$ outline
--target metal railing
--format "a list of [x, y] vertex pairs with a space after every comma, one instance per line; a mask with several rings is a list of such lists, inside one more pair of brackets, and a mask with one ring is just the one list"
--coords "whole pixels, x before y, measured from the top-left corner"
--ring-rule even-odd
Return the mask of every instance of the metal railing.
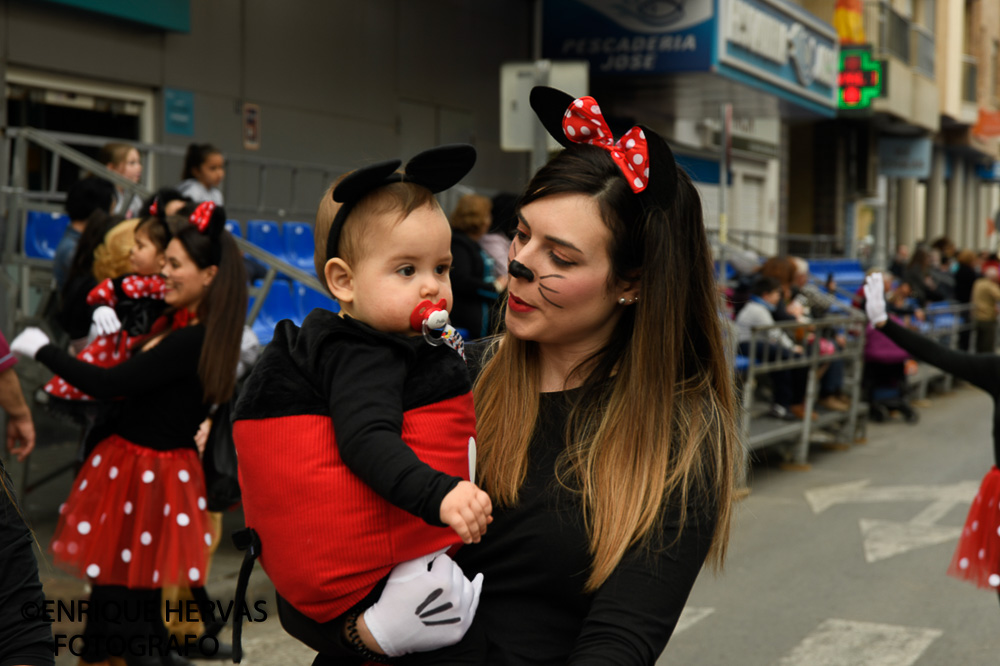
[[976, 103], [977, 97], [978, 60], [975, 56], [964, 54], [962, 57], [961, 93], [963, 102]]
[[[128, 196], [148, 197], [150, 192], [144, 185], [133, 183], [66, 143], [88, 146], [101, 146], [112, 140], [108, 138], [47, 132], [29, 128], [9, 128], [4, 131], [0, 164], [0, 218], [5, 222], [0, 256], [4, 270], [0, 270], [0, 284], [6, 291], [5, 306], [0, 313], [0, 330], [13, 333], [26, 323], [44, 324], [40, 315], [53, 290], [52, 261], [25, 256], [28, 210], [60, 212], [66, 194], [55, 189], [55, 179], [50, 177], [49, 185], [41, 190], [29, 188], [28, 162], [30, 149], [42, 149], [52, 175], [58, 171], [60, 162], [65, 161], [122, 187]], [[260, 289], [250, 289], [255, 301], [247, 316], [248, 325], [256, 318], [277, 275], [281, 273], [321, 293], [325, 289], [315, 276], [296, 267], [239, 237], [234, 237], [239, 249], [266, 266], [266, 273]], [[240, 156], [236, 161], [255, 166], [264, 181], [269, 169], [321, 169], [325, 183], [336, 168]], [[253, 207], [226, 206], [227, 215], [233, 217], [234, 210], [256, 215], [287, 213], [286, 209], [273, 208], [259, 195]], [[183, 154], [182, 148], [147, 144], [134, 144], [144, 154]], [[315, 214], [315, 203], [309, 217]]]
[[912, 24], [912, 38], [913, 52], [911, 61], [914, 69], [929, 78], [934, 80], [935, 74], [935, 41], [933, 32], [923, 26], [916, 24]]
[[[791, 254], [805, 258], [845, 256], [845, 249], [842, 237], [830, 234], [808, 234], [729, 228], [727, 232], [727, 242], [742, 249], [752, 251], [764, 256]], [[717, 241], [719, 234], [718, 228], [706, 228], [706, 233], [713, 242]], [[763, 250], [764, 247], [776, 247], [776, 251]]]
[[[861, 381], [863, 370], [863, 354], [867, 321], [863, 314], [853, 310], [845, 315], [826, 317], [806, 323], [791, 321], [751, 329], [751, 337], [746, 343], [748, 364], [743, 383], [743, 416], [742, 431], [748, 465], [750, 453], [756, 449], [781, 443], [791, 444], [787, 452], [789, 460], [800, 465], [807, 464], [810, 441], [815, 428], [832, 426], [838, 429], [838, 439], [851, 442], [857, 439], [861, 401]], [[806, 413], [801, 421], [790, 422], [755, 418], [754, 407], [755, 382], [760, 377], [781, 370], [804, 370], [808, 373], [804, 403]], [[850, 409], [846, 412], [826, 412], [813, 419], [814, 405], [818, 396], [820, 368], [833, 361], [843, 361], [845, 365], [845, 381], [850, 399]], [[771, 337], [776, 330], [794, 338], [799, 329], [807, 329], [812, 336], [804, 345], [804, 354], [784, 356], [768, 351], [775, 344]], [[829, 354], [820, 355], [820, 339], [832, 330], [843, 335], [847, 345]]]

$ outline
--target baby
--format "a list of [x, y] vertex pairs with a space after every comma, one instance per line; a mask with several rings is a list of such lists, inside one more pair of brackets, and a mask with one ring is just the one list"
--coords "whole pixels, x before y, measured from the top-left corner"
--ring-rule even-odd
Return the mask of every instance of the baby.
[[316, 308], [299, 327], [282, 320], [246, 383], [233, 416], [246, 523], [261, 536], [261, 562], [280, 596], [302, 613], [322, 623], [340, 616], [362, 601], [397, 564], [460, 543], [478, 542], [492, 518], [490, 498], [470, 481], [474, 473], [475, 423], [469, 374], [453, 335], [439, 335], [453, 297], [450, 282], [450, 225], [433, 195], [457, 183], [472, 167], [476, 154], [471, 146], [445, 146], [419, 154], [400, 172], [398, 159], [347, 173], [325, 196], [316, 215], [316, 272], [342, 307], [339, 315]]

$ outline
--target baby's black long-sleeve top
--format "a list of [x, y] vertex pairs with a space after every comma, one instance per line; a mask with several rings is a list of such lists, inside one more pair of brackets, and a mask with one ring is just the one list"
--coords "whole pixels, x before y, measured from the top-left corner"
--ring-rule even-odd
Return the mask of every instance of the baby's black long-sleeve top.
[[994, 463], [1000, 466], [1000, 405], [997, 404], [1000, 399], [1000, 356], [993, 354], [976, 354], [949, 349], [924, 336], [909, 330], [889, 319], [881, 330], [895, 343], [917, 359], [931, 364], [989, 393], [994, 400], [993, 427], [994, 451]]
[[208, 406], [203, 401], [203, 389], [198, 374], [198, 364], [205, 334], [204, 326], [199, 324], [181, 328], [170, 333], [148, 351], [136, 351], [131, 358], [112, 368], [102, 368], [79, 360], [53, 345], [46, 345], [37, 353], [36, 358], [72, 385], [97, 399], [121, 399], [121, 411], [110, 425], [112, 432], [136, 444], [159, 450], [182, 448], [195, 448], [194, 437], [200, 424], [208, 414]]

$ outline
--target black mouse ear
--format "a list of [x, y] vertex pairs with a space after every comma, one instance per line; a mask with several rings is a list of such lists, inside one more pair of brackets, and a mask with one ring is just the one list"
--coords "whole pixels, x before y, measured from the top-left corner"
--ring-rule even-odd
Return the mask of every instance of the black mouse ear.
[[433, 193], [438, 193], [448, 189], [456, 184], [469, 173], [475, 164], [477, 156], [475, 148], [467, 144], [451, 144], [433, 148], [422, 152], [412, 158], [405, 167], [405, 180], [425, 187]]
[[638, 125], [646, 137], [650, 168], [648, 185], [641, 195], [668, 209], [671, 207], [676, 196], [678, 180], [678, 168], [673, 153], [666, 141], [655, 132], [643, 125]]
[[358, 201], [373, 189], [385, 184], [387, 178], [398, 169], [402, 162], [397, 159], [376, 163], [356, 170], [344, 177], [334, 190], [332, 194], [334, 201], [341, 203]]
[[545, 128], [552, 137], [564, 147], [570, 147], [572, 143], [565, 134], [562, 123], [564, 117], [575, 98], [564, 92], [550, 87], [536, 86], [531, 90], [529, 98], [530, 105]]

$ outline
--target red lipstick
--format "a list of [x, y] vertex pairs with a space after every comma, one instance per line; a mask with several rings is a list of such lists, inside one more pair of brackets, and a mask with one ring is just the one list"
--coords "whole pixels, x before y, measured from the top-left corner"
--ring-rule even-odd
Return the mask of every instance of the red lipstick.
[[537, 308], [528, 304], [520, 299], [509, 293], [508, 303], [508, 307], [515, 312], [524, 313], [535, 311]]

